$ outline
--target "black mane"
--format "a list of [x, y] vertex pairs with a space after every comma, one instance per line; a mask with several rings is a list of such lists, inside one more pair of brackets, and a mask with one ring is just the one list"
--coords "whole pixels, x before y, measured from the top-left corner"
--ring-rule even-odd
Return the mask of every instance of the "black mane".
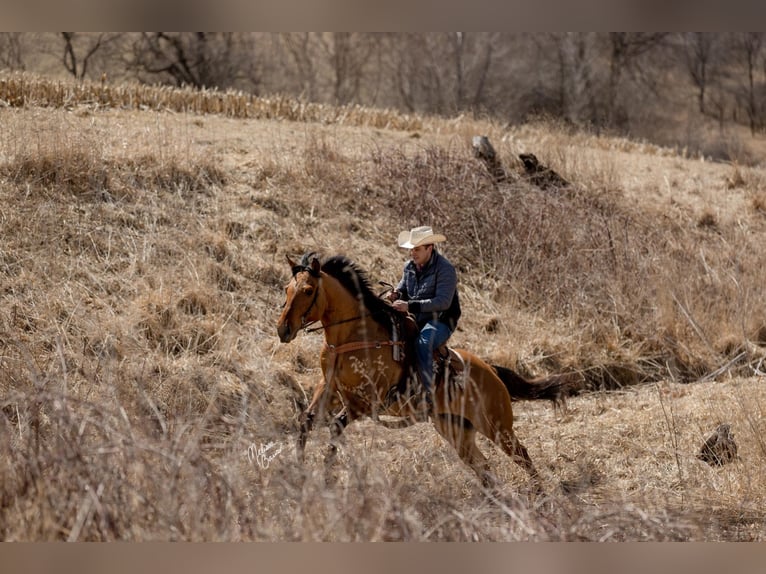
[[[373, 292], [370, 281], [365, 271], [358, 267], [358, 265], [343, 255], [336, 255], [324, 259], [321, 264], [321, 270], [339, 281], [343, 287], [364, 304], [364, 306], [371, 315], [373, 319], [390, 331], [391, 327], [391, 320], [396, 311]], [[311, 257], [316, 257], [315, 253], [305, 255], [302, 264], [309, 264]]]

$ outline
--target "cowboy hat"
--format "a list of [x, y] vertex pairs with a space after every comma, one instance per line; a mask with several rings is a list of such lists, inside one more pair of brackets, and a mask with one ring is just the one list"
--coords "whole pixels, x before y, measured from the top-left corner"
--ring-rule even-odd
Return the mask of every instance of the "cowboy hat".
[[434, 234], [432, 228], [428, 226], [415, 227], [409, 231], [404, 231], [399, 234], [398, 239], [398, 243], [401, 248], [409, 249], [423, 245], [433, 244], [446, 241], [446, 236], [439, 234]]

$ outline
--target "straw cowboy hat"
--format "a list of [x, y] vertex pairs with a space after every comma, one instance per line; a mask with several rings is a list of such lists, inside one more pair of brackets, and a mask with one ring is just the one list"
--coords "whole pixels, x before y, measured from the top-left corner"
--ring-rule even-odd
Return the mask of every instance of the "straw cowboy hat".
[[398, 239], [398, 243], [401, 248], [409, 249], [423, 245], [433, 244], [446, 241], [446, 237], [441, 234], [434, 234], [432, 228], [428, 226], [415, 227], [409, 231], [404, 231], [399, 234]]

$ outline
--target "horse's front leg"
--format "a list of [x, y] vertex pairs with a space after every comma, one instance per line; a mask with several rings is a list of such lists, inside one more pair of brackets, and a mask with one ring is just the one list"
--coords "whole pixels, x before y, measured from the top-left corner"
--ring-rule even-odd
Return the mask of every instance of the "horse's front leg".
[[305, 448], [308, 436], [313, 427], [315, 413], [311, 411], [307, 408], [300, 416], [299, 425], [299, 436], [297, 442], [296, 455], [297, 453], [298, 462], [302, 464], [305, 459]]
[[330, 426], [330, 441], [324, 462], [325, 466], [325, 483], [330, 484], [335, 481], [332, 470], [338, 453], [338, 444], [345, 428], [349, 423], [348, 411], [345, 407], [339, 414], [334, 417]]
[[326, 382], [323, 378], [315, 389], [310, 403], [299, 417], [299, 434], [296, 450], [299, 462], [303, 463], [305, 455], [305, 448], [309, 433], [311, 432], [316, 417], [320, 407], [326, 405], [327, 399], [327, 386]]

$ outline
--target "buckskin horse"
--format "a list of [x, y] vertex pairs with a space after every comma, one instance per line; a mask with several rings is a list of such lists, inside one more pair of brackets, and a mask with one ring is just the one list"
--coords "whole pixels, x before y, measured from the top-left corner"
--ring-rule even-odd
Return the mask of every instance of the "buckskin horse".
[[[397, 359], [406, 346], [393, 326], [399, 324], [402, 314], [374, 293], [365, 272], [344, 256], [333, 256], [321, 261], [315, 253], [308, 253], [297, 263], [287, 257], [293, 276], [286, 287], [286, 302], [278, 320], [277, 331], [281, 342], [288, 343], [311, 324], [320, 322], [326, 340], [320, 358], [323, 380], [316, 388], [309, 405], [301, 415], [297, 454], [302, 461], [307, 438], [315, 418], [335, 397], [339, 398], [344, 408], [334, 419], [331, 428], [333, 439], [324, 462], [329, 467], [337, 451], [334, 441], [348, 424], [363, 416], [376, 417], [381, 414], [419, 420], [415, 401], [392, 392], [408, 377], [406, 362]], [[512, 399], [559, 399], [571, 383], [565, 376], [528, 381], [509, 369], [492, 366], [467, 350], [454, 349], [463, 367], [459, 382], [435, 388], [431, 418], [438, 433], [456, 449], [461, 459], [475, 471], [486, 486], [494, 484], [487, 459], [476, 444], [476, 433], [480, 432], [491, 440], [527, 472], [536, 488], [540, 488], [539, 475], [527, 451], [513, 432]]]

